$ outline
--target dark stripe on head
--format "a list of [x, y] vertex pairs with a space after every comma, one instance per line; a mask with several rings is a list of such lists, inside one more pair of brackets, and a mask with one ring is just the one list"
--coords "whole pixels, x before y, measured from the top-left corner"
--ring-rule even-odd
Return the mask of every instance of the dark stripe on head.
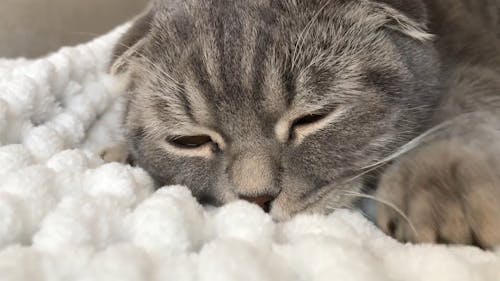
[[181, 83], [180, 88], [180, 93], [177, 94], [182, 102], [183, 107], [186, 114], [194, 123], [195, 119], [193, 113], [192, 107], [188, 98], [187, 99], [187, 95], [184, 83]]
[[276, 46], [273, 43], [273, 33], [275, 30], [277, 23], [276, 15], [270, 8], [259, 8], [259, 17], [263, 22], [265, 24], [258, 28], [255, 40], [255, 47], [253, 51], [253, 56], [254, 56], [252, 65], [253, 75], [252, 74], [253, 79], [251, 89], [254, 95], [262, 94], [261, 92], [264, 81], [265, 73], [269, 71], [266, 67], [266, 62]]
[[[376, 88], [379, 92], [391, 98], [399, 99], [404, 91], [401, 86], [405, 84], [402, 78], [395, 74], [396, 72], [389, 69], [385, 69], [379, 68], [380, 69], [373, 68], [365, 71], [364, 74], [363, 81], [366, 86]], [[410, 85], [407, 86], [410, 87]]]
[[241, 92], [242, 70], [241, 66], [243, 46], [242, 42], [244, 42], [243, 25], [241, 21], [238, 9], [236, 9], [235, 4], [232, 0], [227, 0], [225, 1], [220, 1], [219, 5], [223, 5], [225, 7], [218, 9], [219, 12], [212, 11], [212, 15], [218, 19], [215, 22], [215, 35], [216, 45], [219, 53], [218, 57], [219, 61], [219, 66], [222, 82], [224, 92]]
[[[261, 29], [260, 29], [257, 34], [256, 42], [255, 46], [253, 62], [253, 71], [252, 75], [253, 79], [251, 87], [251, 90], [255, 96], [261, 94], [262, 89], [264, 81], [264, 76], [267, 70], [266, 67], [266, 61], [269, 56], [269, 52], [271, 51], [269, 47], [271, 39], [271, 35], [267, 32]], [[271, 92], [267, 94], [272, 94]]]
[[190, 65], [193, 75], [194, 81], [197, 85], [199, 89], [203, 89], [203, 93], [207, 96], [212, 97], [216, 95], [216, 90], [213, 84], [211, 83], [210, 78], [216, 78], [214, 77], [210, 77], [205, 63], [202, 59], [202, 51], [198, 46], [193, 52], [190, 57], [189, 61]]
[[295, 98], [296, 94], [296, 80], [295, 76], [290, 69], [287, 69], [283, 74], [283, 81], [285, 86], [286, 94], [286, 100], [287, 106], [290, 106]]
[[[200, 91], [208, 100], [217, 95], [217, 91], [214, 85], [212, 84], [211, 79], [218, 79], [215, 77], [211, 77], [208, 72], [206, 64], [202, 58], [202, 52], [200, 47], [194, 49], [189, 59], [189, 62], [192, 73], [192, 78], [195, 85], [198, 89], [203, 89]], [[218, 117], [213, 112], [217, 112], [215, 103], [209, 102], [206, 104], [206, 108], [210, 111], [211, 116], [216, 119]]]

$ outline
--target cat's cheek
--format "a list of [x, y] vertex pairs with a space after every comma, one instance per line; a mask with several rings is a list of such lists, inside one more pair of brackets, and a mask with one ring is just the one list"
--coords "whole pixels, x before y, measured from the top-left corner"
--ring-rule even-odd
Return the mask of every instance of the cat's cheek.
[[213, 174], [219, 175], [210, 183], [210, 191], [209, 189], [211, 195], [218, 204], [215, 205], [220, 206], [239, 200], [239, 198], [225, 171], [224, 166], [220, 166], [215, 169]]
[[281, 221], [288, 220], [296, 214], [301, 212], [307, 204], [308, 196], [312, 188], [306, 181], [297, 176], [290, 175], [283, 176], [282, 181], [281, 191], [273, 202], [271, 206], [270, 213], [274, 220]]

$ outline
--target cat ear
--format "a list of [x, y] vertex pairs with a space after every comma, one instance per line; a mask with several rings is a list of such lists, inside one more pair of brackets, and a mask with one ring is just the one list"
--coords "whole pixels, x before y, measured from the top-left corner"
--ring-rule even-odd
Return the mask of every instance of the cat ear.
[[147, 41], [147, 37], [151, 30], [151, 26], [155, 13], [155, 3], [149, 5], [147, 9], [134, 20], [131, 27], [126, 32], [119, 40], [113, 49], [111, 63], [110, 72], [114, 75], [120, 74], [126, 72], [128, 68], [130, 60], [135, 56], [138, 56], [138, 52]]
[[372, 9], [385, 17], [385, 27], [395, 30], [405, 35], [420, 41], [425, 41], [433, 39], [433, 35], [428, 32], [427, 27], [427, 11], [424, 3], [419, 0], [372, 0]]
[[428, 18], [426, 6], [423, 1], [419, 0], [375, 0], [375, 2], [383, 3], [403, 13], [412, 19], [420, 23], [426, 23]]

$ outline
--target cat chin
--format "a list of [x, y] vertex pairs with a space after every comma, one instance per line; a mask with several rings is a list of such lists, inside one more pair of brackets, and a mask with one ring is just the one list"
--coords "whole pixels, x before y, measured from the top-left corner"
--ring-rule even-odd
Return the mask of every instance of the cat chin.
[[284, 197], [278, 197], [272, 205], [269, 213], [273, 220], [280, 222], [289, 220], [298, 215], [328, 215], [339, 209], [353, 209], [353, 203], [359, 196], [363, 186], [360, 180], [357, 182], [351, 182], [351, 184], [339, 186], [335, 184], [322, 187], [320, 190], [326, 190], [315, 198], [306, 198], [299, 202], [292, 202]]
[[314, 204], [308, 205], [302, 209], [297, 211], [290, 208], [283, 207], [282, 205], [277, 204], [273, 204], [273, 205], [269, 213], [273, 220], [277, 222], [282, 222], [287, 221], [299, 215], [327, 215], [335, 211], [338, 208], [332, 209], [327, 207], [330, 205], [323, 201], [322, 199], [317, 202], [312, 203]]
[[273, 206], [269, 213], [269, 214], [275, 222], [281, 222], [286, 221], [291, 219], [292, 217], [289, 212], [287, 212], [282, 208], [279, 206]]

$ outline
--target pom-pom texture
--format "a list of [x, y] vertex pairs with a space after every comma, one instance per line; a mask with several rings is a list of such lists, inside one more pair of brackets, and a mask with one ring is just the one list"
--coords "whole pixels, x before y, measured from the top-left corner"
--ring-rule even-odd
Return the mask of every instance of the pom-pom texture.
[[500, 252], [489, 252], [471, 247], [432, 245], [404, 245], [386, 236], [360, 214], [342, 210], [329, 216], [299, 216], [286, 223], [276, 223], [257, 206], [244, 202], [236, 202], [217, 209], [201, 207], [185, 187], [175, 186], [154, 190], [152, 181], [142, 169], [115, 163], [106, 164], [96, 155], [104, 148], [120, 141], [121, 104], [120, 95], [124, 92], [120, 82], [106, 74], [112, 46], [127, 26], [122, 26], [109, 34], [83, 45], [67, 48], [37, 60], [0, 60], [0, 281], [83, 280], [129, 281], [138, 280], [257, 280], [345, 280], [436, 280], [443, 281], [500, 280]]

